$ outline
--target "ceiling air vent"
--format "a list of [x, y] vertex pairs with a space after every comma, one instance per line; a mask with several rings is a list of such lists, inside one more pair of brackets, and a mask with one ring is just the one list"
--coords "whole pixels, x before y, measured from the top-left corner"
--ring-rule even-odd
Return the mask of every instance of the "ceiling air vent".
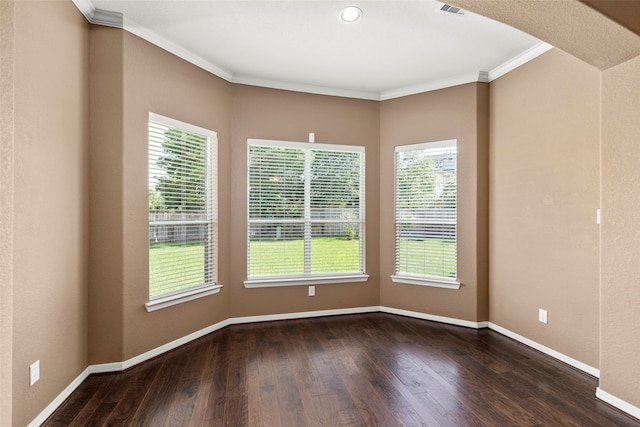
[[448, 4], [444, 4], [440, 10], [451, 13], [460, 15], [464, 15], [464, 10], [463, 10], [459, 8]]

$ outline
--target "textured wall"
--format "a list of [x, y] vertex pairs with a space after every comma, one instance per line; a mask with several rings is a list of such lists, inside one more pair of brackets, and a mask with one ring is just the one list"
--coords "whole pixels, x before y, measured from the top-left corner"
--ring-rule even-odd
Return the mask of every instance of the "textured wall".
[[[378, 211], [379, 177], [377, 173], [379, 162], [378, 144], [379, 136], [379, 107], [377, 102], [308, 94], [238, 85], [234, 89], [232, 144], [232, 170], [229, 178], [233, 184], [231, 203], [231, 280], [232, 316], [244, 316], [345, 308], [378, 305], [378, 234], [379, 226]], [[246, 212], [247, 138], [254, 138], [299, 141], [308, 141], [309, 132], [314, 132], [318, 143], [365, 146], [366, 173], [366, 273], [370, 275], [368, 281], [363, 283], [330, 284], [316, 285], [316, 297], [308, 297], [306, 286], [253, 289], [245, 289], [243, 283], [247, 275], [247, 235]]]
[[[229, 84], [149, 43], [121, 30], [92, 26], [91, 35], [92, 51], [91, 190], [97, 197], [92, 198], [91, 235], [90, 351], [92, 364], [123, 361], [228, 318], [229, 294], [228, 255], [224, 249], [229, 245], [228, 223], [229, 219], [229, 117], [231, 101]], [[143, 307], [148, 300], [148, 227], [147, 124], [149, 111], [218, 132], [220, 250], [219, 281], [225, 286], [220, 293], [150, 313]]]
[[0, 233], [1, 237], [0, 242], [0, 397], [0, 425], [11, 425], [12, 413], [12, 363], [13, 341], [13, 208], [14, 200], [13, 189], [14, 185], [13, 174], [14, 140], [14, 1], [2, 1], [0, 5], [0, 95], [0, 153]]
[[[594, 367], [598, 368], [599, 302], [599, 231], [596, 222], [596, 210], [599, 206], [600, 73], [597, 69], [559, 50], [554, 49], [491, 83], [491, 112], [490, 261], [491, 321], [497, 324]], [[546, 325], [538, 322], [538, 308], [548, 309], [550, 322]]]
[[[630, 30], [613, 22], [599, 12], [576, 0], [537, 1], [525, 0], [454, 0], [453, 3], [463, 8], [504, 23], [524, 31], [567, 52], [600, 69], [605, 69], [640, 55], [640, 39]], [[609, 1], [596, 1], [587, 2], [597, 4], [603, 10], [608, 11], [611, 16], [616, 15], [610, 12], [617, 6], [608, 5]], [[626, 15], [629, 21], [634, 22], [630, 27], [637, 29], [639, 18]], [[630, 6], [628, 11], [637, 13], [638, 7]]]
[[[88, 23], [71, 2], [20, 2], [15, 3], [15, 176], [13, 270], [14, 278], [13, 319], [13, 424], [22, 426], [28, 423], [86, 368], [87, 364], [88, 184], [87, 166], [88, 146]], [[30, 387], [28, 366], [40, 359], [41, 380]]]
[[601, 388], [606, 391], [640, 408], [640, 365], [637, 360], [640, 347], [640, 249], [640, 188], [638, 184], [640, 159], [640, 57], [603, 72], [602, 80], [602, 200], [603, 217], [602, 228], [601, 344]]
[[[380, 246], [380, 305], [472, 321], [488, 320], [486, 255], [487, 247], [487, 160], [488, 140], [487, 125], [488, 89], [486, 84], [469, 84], [382, 102], [380, 108]], [[442, 140], [458, 139], [458, 278], [462, 285], [459, 290], [454, 290], [390, 282], [390, 276], [394, 271], [394, 146]]]

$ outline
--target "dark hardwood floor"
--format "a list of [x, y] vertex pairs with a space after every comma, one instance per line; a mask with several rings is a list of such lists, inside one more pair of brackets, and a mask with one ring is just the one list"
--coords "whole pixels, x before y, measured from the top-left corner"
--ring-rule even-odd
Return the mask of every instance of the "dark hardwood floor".
[[89, 377], [46, 422], [45, 426], [281, 426], [289, 427], [325, 426], [640, 426], [640, 422], [594, 398], [597, 380], [547, 356], [490, 330], [475, 330], [387, 314], [377, 313], [230, 326], [124, 372]]

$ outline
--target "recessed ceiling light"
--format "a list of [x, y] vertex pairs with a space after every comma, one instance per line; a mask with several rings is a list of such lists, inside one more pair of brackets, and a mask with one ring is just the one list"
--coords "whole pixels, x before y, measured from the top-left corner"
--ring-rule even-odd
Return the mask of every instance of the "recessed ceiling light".
[[341, 10], [339, 16], [341, 21], [347, 23], [353, 23], [359, 20], [362, 15], [362, 10], [357, 7], [353, 6], [349, 6]]

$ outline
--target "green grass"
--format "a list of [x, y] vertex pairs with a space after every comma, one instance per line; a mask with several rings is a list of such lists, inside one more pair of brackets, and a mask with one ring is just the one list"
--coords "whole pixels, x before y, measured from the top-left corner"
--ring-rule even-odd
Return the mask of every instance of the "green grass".
[[[271, 240], [269, 241], [251, 241], [250, 246], [250, 272], [252, 276], [304, 274], [304, 261], [303, 257], [304, 245], [304, 240]], [[311, 239], [311, 273], [359, 272], [359, 240], [350, 240], [339, 238], [316, 237]]]
[[[149, 268], [150, 292], [150, 296], [156, 296], [165, 293], [185, 288], [204, 284], [204, 244], [200, 242], [194, 243], [150, 243]], [[171, 289], [167, 289], [167, 285], [163, 279], [173, 275], [180, 275], [184, 281], [180, 287]]]
[[[178, 289], [168, 289], [161, 279], [174, 273], [181, 275], [185, 280], [183, 288], [204, 284], [204, 245], [200, 243], [181, 244], [177, 243], [151, 243], [149, 265], [150, 271], [150, 295], [154, 296]], [[400, 264], [401, 273], [417, 274], [441, 277], [456, 277], [456, 259], [445, 255], [455, 253], [455, 244], [449, 240], [428, 239], [419, 241], [413, 240], [402, 240], [399, 249], [401, 260], [408, 261]], [[275, 240], [271, 241], [251, 241], [250, 271], [252, 276], [304, 274], [303, 252], [304, 248], [303, 240]], [[359, 240], [351, 240], [336, 238], [319, 237], [312, 239], [311, 246], [312, 256], [311, 273], [355, 272], [359, 271]], [[428, 253], [436, 253], [445, 254], [443, 263], [435, 263], [429, 260]]]
[[[432, 239], [418, 240], [402, 239], [399, 246], [400, 262], [400, 272], [419, 275], [454, 278], [456, 277], [456, 247], [454, 241], [445, 239]], [[434, 260], [433, 254], [438, 254], [439, 260]]]

